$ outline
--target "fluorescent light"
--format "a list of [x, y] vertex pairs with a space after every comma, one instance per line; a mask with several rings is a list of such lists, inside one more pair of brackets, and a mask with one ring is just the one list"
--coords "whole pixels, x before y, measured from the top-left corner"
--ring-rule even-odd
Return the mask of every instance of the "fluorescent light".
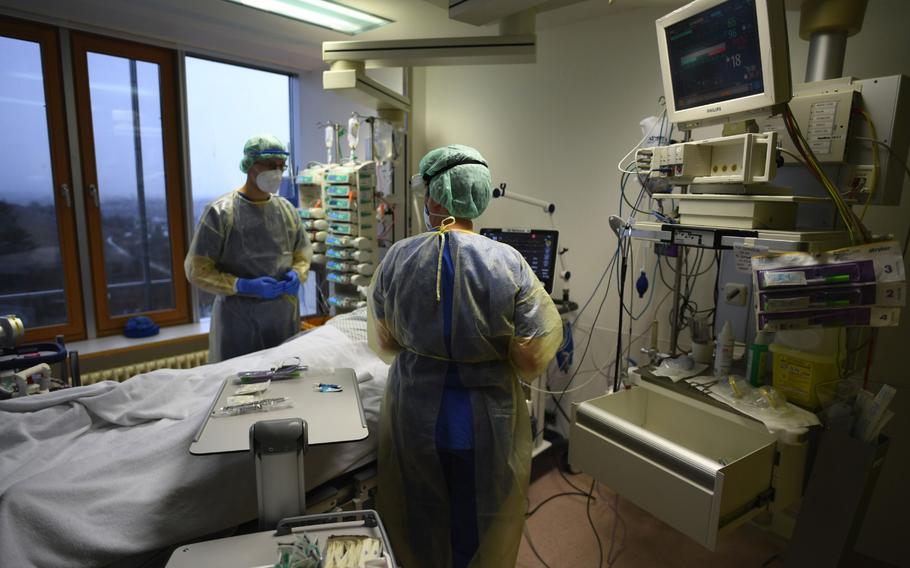
[[235, 3], [344, 33], [353, 35], [391, 23], [391, 21], [365, 12], [326, 0], [227, 0]]

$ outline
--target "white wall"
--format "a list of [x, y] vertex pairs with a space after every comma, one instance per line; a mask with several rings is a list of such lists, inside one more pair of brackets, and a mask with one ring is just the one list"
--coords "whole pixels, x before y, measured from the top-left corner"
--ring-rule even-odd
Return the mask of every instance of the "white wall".
[[[538, 57], [535, 65], [430, 68], [414, 70], [415, 116], [414, 156], [417, 160], [426, 150], [450, 142], [476, 146], [490, 162], [495, 182], [506, 181], [512, 190], [558, 203], [553, 221], [560, 232], [561, 244], [570, 248], [569, 261], [573, 274], [571, 288], [574, 299], [587, 299], [616, 244], [607, 224], [608, 216], [617, 212], [619, 175], [614, 165], [640, 137], [638, 120], [657, 111], [657, 97], [662, 94], [653, 21], [667, 10], [639, 9], [567, 25], [546, 27], [538, 33]], [[908, 562], [901, 512], [910, 509], [905, 475], [910, 457], [910, 380], [903, 368], [900, 348], [910, 341], [910, 323], [882, 333], [872, 372], [873, 380], [900, 386], [897, 406], [900, 414], [888, 428], [893, 439], [890, 455], [878, 484], [859, 546], [862, 552], [879, 559], [904, 565]], [[864, 30], [849, 41], [844, 73], [862, 77], [910, 73], [910, 39], [904, 27], [910, 16], [910, 3], [903, 0], [870, 1]], [[513, 202], [494, 201], [479, 221], [480, 226], [549, 226], [549, 221], [540, 210]], [[599, 365], [611, 358], [618, 313], [614, 294], [600, 319], [591, 350]], [[910, 197], [905, 196], [900, 207], [871, 209], [868, 222], [875, 232], [894, 232], [900, 239], [906, 234]], [[808, 43], [798, 38], [798, 12], [789, 13], [794, 82], [803, 79]], [[576, 398], [591, 397], [606, 387], [602, 376]], [[708, 306], [713, 275], [703, 277], [702, 299]], [[630, 270], [637, 278], [639, 261]]]
[[[298, 130], [296, 154], [300, 168], [303, 169], [309, 161], [324, 162], [326, 156], [324, 131], [316, 123], [328, 121], [340, 123], [346, 127], [352, 111], [367, 115], [375, 115], [375, 111], [360, 107], [339, 94], [324, 91], [322, 87], [322, 71], [310, 71], [299, 74], [299, 114], [297, 120]], [[357, 156], [363, 158], [368, 136], [368, 129], [364, 126], [361, 130], [360, 143]], [[342, 136], [341, 143], [344, 155], [348, 156], [348, 144], [346, 137]]]
[[[556, 202], [557, 211], [551, 220], [560, 233], [560, 246], [568, 247], [567, 263], [572, 272], [571, 297], [580, 303], [589, 298], [603, 270], [615, 251], [616, 240], [607, 223], [610, 215], [618, 212], [619, 186], [618, 160], [641, 138], [639, 119], [659, 112], [658, 98], [662, 93], [652, 21], [662, 12], [636, 9], [613, 18], [601, 18], [570, 25], [551, 27], [538, 34], [537, 64], [530, 65], [426, 68], [414, 71], [415, 162], [427, 149], [453, 142], [476, 146], [489, 161], [495, 183], [506, 182], [511, 191]], [[481, 227], [550, 227], [551, 221], [540, 209], [510, 200], [495, 200], [477, 223]], [[607, 365], [613, 357], [618, 311], [616, 297], [613, 291], [598, 321], [584, 370]], [[588, 386], [566, 398], [583, 401], [606, 391], [608, 377], [590, 374], [577, 377], [573, 387], [592, 379]], [[580, 321], [584, 329], [592, 324], [602, 296], [602, 290]], [[586, 333], [576, 334], [576, 361], [584, 348]], [[637, 275], [641, 265], [638, 258], [629, 270]], [[661, 308], [666, 313], [669, 300]]]
[[[322, 70], [300, 72], [298, 85], [299, 103], [297, 122], [298, 130], [296, 155], [301, 169], [310, 161], [324, 161], [326, 157], [324, 131], [316, 126], [318, 122], [332, 121], [346, 126], [353, 111], [365, 116], [377, 116], [377, 111], [360, 106], [338, 93], [324, 91], [322, 85]], [[404, 75], [401, 68], [367, 69], [367, 75], [399, 93], [403, 92]], [[361, 124], [360, 141], [357, 153], [358, 159], [370, 158], [368, 125]], [[344, 155], [348, 156], [348, 144], [345, 136], [341, 139]]]

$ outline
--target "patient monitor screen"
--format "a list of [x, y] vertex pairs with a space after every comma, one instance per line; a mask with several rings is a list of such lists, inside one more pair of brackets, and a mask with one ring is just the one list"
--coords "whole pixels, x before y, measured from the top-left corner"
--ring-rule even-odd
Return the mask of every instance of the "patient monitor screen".
[[544, 285], [546, 292], [552, 293], [554, 280], [555, 266], [557, 251], [558, 231], [551, 230], [519, 229], [499, 229], [483, 228], [479, 233], [484, 236], [509, 245], [516, 249], [526, 260], [537, 277]]
[[731, 99], [739, 98], [764, 92], [759, 36], [755, 0], [729, 0], [666, 28], [667, 49], [676, 110], [683, 110]]

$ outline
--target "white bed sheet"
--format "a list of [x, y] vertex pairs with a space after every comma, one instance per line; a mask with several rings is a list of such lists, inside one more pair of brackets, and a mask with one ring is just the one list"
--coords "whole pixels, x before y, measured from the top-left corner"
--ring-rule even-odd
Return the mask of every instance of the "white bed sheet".
[[379, 408], [389, 369], [363, 342], [354, 341], [333, 326], [324, 326], [278, 347], [220, 363], [187, 370], [161, 370], [134, 377], [122, 383], [106, 382], [49, 394], [0, 402], [0, 566], [103, 566], [120, 559], [198, 537], [251, 520], [256, 517], [255, 480], [250, 459], [247, 453], [205, 456], [192, 456], [187, 449], [223, 379], [239, 370], [265, 368], [296, 355], [312, 367], [350, 367], [356, 370], [371, 436], [360, 442], [311, 448], [306, 458], [306, 481], [309, 489], [374, 459]]

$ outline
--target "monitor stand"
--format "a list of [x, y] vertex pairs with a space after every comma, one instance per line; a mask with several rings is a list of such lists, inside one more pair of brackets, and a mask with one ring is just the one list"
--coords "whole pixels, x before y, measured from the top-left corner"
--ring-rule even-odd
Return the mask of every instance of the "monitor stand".
[[728, 136], [751, 133], [759, 133], [760, 131], [756, 120], [752, 119], [746, 119], [748, 120], [730, 122], [724, 123], [722, 135], [724, 136]]

